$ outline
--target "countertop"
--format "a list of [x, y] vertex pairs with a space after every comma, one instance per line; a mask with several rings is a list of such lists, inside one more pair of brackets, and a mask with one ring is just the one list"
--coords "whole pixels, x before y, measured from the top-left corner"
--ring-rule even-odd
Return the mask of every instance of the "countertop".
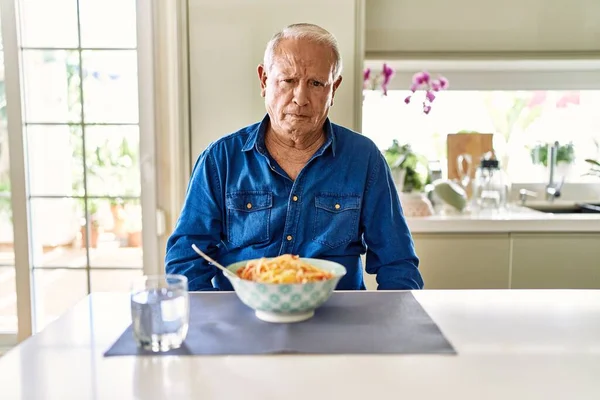
[[103, 357], [103, 353], [119, 336], [130, 323], [128, 295], [97, 293], [89, 296], [41, 333], [27, 340], [0, 358], [0, 396], [3, 400], [32, 399], [56, 400], [175, 399], [337, 399], [391, 398], [446, 399], [533, 399], [600, 399], [600, 291], [578, 291], [473, 290], [469, 291], [418, 291], [413, 294], [455, 347], [459, 355], [347, 356], [301, 355], [142, 357]]
[[[531, 232], [600, 232], [600, 214], [553, 213], [536, 211], [532, 209], [515, 204], [511, 204], [505, 211], [489, 211], [474, 213], [466, 212], [461, 214], [455, 213], [425, 217], [412, 217], [406, 219], [412, 233], [483, 233], [487, 232], [494, 233]], [[566, 205], [574, 202], [562, 202]]]

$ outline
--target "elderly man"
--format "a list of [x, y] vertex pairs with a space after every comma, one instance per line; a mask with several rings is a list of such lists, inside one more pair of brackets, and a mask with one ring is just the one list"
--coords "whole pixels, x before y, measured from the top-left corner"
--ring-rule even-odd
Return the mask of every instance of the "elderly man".
[[257, 67], [261, 94], [265, 99], [267, 114], [261, 122], [243, 128], [212, 143], [199, 157], [193, 170], [182, 212], [167, 245], [166, 272], [187, 275], [190, 290], [233, 290], [229, 282], [220, 271], [197, 256], [190, 245], [194, 244], [224, 265], [243, 260], [289, 254], [335, 261], [345, 266], [348, 272], [338, 283], [337, 290], [365, 289], [360, 255], [366, 253], [366, 271], [377, 276], [378, 290], [421, 289], [423, 284], [413, 243], [389, 169], [380, 151], [368, 138], [329, 121], [328, 113], [341, 82], [342, 62], [336, 39], [326, 30], [312, 24], [296, 24], [287, 27], [273, 37], [267, 45], [263, 63]]

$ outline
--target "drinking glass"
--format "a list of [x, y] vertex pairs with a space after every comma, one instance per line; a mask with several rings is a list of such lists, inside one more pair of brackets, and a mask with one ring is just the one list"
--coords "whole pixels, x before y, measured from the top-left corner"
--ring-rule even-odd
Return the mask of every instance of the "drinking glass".
[[189, 324], [189, 310], [188, 281], [186, 277], [182, 275], [166, 274], [168, 275], [143, 276], [133, 282], [131, 294], [131, 304], [132, 322], [134, 339], [139, 347], [155, 352], [162, 352], [177, 348], [181, 346], [187, 335]]

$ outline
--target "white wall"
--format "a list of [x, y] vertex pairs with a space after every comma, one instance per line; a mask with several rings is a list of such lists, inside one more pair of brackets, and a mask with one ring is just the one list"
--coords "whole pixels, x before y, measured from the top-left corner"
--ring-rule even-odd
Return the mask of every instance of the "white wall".
[[335, 122], [356, 130], [361, 121], [357, 115], [360, 105], [362, 77], [361, 28], [360, 20], [361, 1], [355, 0], [218, 0], [189, 0], [189, 43], [191, 123], [191, 163], [195, 161], [200, 152], [211, 142], [246, 125], [259, 121], [265, 114], [264, 101], [260, 94], [256, 68], [262, 60], [266, 43], [280, 29], [291, 23], [304, 22], [316, 23], [333, 33], [338, 39], [344, 63], [343, 80], [330, 115]]

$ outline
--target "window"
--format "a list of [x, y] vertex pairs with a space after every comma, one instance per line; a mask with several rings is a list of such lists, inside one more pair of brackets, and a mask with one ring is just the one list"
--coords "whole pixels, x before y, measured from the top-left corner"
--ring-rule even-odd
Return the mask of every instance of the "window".
[[[494, 133], [494, 150], [513, 182], [524, 183], [541, 183], [547, 179], [547, 144], [559, 141], [558, 176], [564, 176], [566, 182], [598, 182], [585, 174], [589, 168], [585, 158], [598, 158], [600, 154], [600, 119], [597, 112], [600, 108], [600, 69], [595, 61], [428, 61], [398, 61], [390, 63], [396, 72], [389, 86], [387, 96], [376, 90], [364, 91], [362, 132], [373, 140], [383, 150], [397, 140], [402, 144], [409, 143], [415, 151], [446, 166], [446, 135], [450, 133], [469, 132]], [[450, 80], [450, 89], [437, 94], [430, 114], [424, 115], [420, 101], [424, 93], [417, 93], [408, 106], [404, 101], [408, 94], [412, 75], [421, 70], [428, 70], [434, 77], [438, 72]], [[381, 69], [382, 62], [369, 61], [365, 65], [376, 71]]]
[[559, 142], [558, 174], [571, 182], [584, 182], [593, 179], [584, 175], [590, 167], [584, 159], [600, 157], [600, 119], [596, 111], [600, 109], [600, 90], [581, 90], [569, 91], [547, 90], [525, 91], [464, 91], [458, 90], [441, 92], [435, 100], [430, 115], [423, 114], [416, 95], [412, 104], [406, 105], [404, 100], [410, 91], [390, 90], [387, 97], [376, 91], [366, 92], [363, 107], [363, 133], [375, 141], [382, 150], [391, 145], [394, 138], [401, 143], [410, 143], [414, 150], [432, 160], [440, 160], [442, 165], [446, 165], [446, 135], [450, 133], [469, 132], [494, 133], [494, 149], [513, 182], [542, 183], [547, 177], [546, 149], [548, 143]]

